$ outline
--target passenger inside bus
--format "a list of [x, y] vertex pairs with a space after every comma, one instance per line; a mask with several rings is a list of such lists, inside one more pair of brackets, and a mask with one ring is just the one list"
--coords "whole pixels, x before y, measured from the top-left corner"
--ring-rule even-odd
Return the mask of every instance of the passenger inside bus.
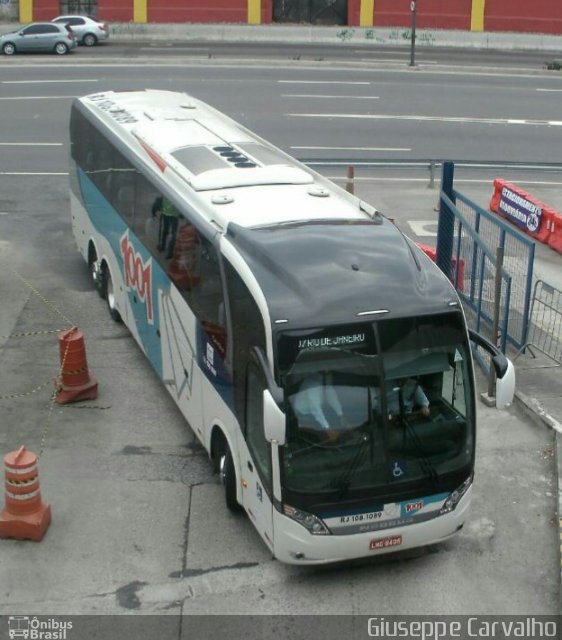
[[165, 258], [170, 259], [173, 257], [179, 221], [179, 214], [171, 202], [163, 196], [158, 196], [155, 200], [152, 206], [152, 215], [155, 219], [159, 215], [159, 228], [158, 251], [166, 251]]
[[290, 396], [291, 404], [297, 418], [300, 428], [324, 432], [330, 441], [338, 438], [338, 430], [347, 426], [340, 400], [332, 381], [331, 374], [325, 370], [307, 375], [302, 381], [297, 392]]
[[[412, 377], [386, 381], [386, 397], [388, 417], [390, 421], [394, 420], [403, 415], [410, 415], [417, 407], [423, 417], [430, 417], [430, 403], [425, 392], [419, 382]], [[380, 414], [381, 411], [381, 404], [380, 393], [375, 390], [373, 394], [373, 405]]]

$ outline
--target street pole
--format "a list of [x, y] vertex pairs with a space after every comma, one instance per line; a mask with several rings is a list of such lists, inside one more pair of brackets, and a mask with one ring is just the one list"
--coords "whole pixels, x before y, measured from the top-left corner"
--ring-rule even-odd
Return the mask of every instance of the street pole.
[[415, 0], [412, 0], [410, 4], [411, 14], [411, 43], [410, 62], [410, 66], [415, 66], [415, 49], [416, 15], [417, 9]]
[[[500, 308], [502, 288], [502, 273], [504, 252], [502, 247], [497, 247], [496, 252], [495, 277], [493, 318], [492, 329], [492, 342], [499, 348], [501, 344], [499, 333], [499, 324]], [[491, 363], [488, 379], [488, 397], [491, 398], [495, 396], [495, 386], [496, 378], [495, 371]]]

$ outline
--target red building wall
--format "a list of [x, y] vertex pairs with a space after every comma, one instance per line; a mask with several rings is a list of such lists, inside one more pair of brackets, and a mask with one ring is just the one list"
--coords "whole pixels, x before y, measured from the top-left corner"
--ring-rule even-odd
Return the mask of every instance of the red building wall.
[[262, 0], [261, 11], [261, 20], [263, 24], [268, 24], [272, 22], [273, 10], [273, 0]]
[[247, 0], [148, 0], [148, 22], [176, 23], [180, 22], [203, 23], [248, 23], [248, 7]]
[[[516, 32], [562, 34], [562, 0], [485, 0], [484, 30], [488, 32]], [[248, 23], [248, 0], [147, 0], [149, 22], [218, 23]], [[472, 0], [417, 0], [417, 27], [429, 29], [449, 29], [470, 30], [471, 20]], [[407, 27], [411, 26], [410, 0], [374, 0], [374, 27]], [[98, 17], [103, 20], [118, 22], [128, 22], [133, 20], [133, 0], [98, 0]], [[59, 0], [33, 0], [33, 20], [49, 20], [61, 13]], [[361, 0], [348, 0], [348, 25], [359, 26]], [[273, 4], [274, 0], [262, 0], [261, 11], [262, 25], [272, 22]]]
[[98, 0], [98, 6], [97, 19], [104, 20], [110, 22], [127, 22], [132, 21], [134, 12], [133, 7], [133, 0]]
[[536, 33], [562, 34], [562, 0], [486, 0], [484, 27], [485, 31], [506, 31]]
[[33, 21], [48, 21], [60, 15], [60, 5], [58, 0], [34, 0], [33, 7]]
[[348, 0], [347, 11], [348, 9], [348, 25], [353, 26], [359, 26], [360, 22], [360, 10], [361, 0]]
[[[471, 20], [472, 0], [417, 0], [416, 26], [420, 28], [435, 29], [451, 29], [470, 30]], [[375, 0], [375, 12], [374, 23], [375, 27], [407, 27], [411, 26], [410, 0]], [[508, 4], [511, 0], [495, 0]]]

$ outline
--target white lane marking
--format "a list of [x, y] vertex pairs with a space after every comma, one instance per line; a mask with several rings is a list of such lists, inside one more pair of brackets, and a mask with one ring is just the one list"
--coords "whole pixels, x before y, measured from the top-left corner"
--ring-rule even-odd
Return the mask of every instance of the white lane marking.
[[153, 51], [164, 50], [169, 51], [173, 46], [173, 50], [178, 52], [182, 51], [195, 52], [209, 52], [211, 48], [191, 47], [189, 45], [183, 46], [175, 46], [171, 45], [156, 45], [148, 47], [141, 47], [140, 50], [149, 51], [147, 50]]
[[8, 81], [6, 80], [0, 82], [3, 84], [35, 84], [58, 83], [63, 83], [86, 82], [98, 82], [98, 79], [75, 79], [71, 80], [16, 80]]
[[0, 171], [0, 175], [11, 176], [67, 176], [70, 174], [67, 172], [18, 172]]
[[527, 119], [528, 120], [513, 120], [501, 118], [481, 118], [441, 116], [405, 115], [383, 114], [337, 114], [315, 113], [289, 113], [284, 115], [288, 117], [315, 118], [352, 119], [391, 120], [413, 121], [420, 122], [444, 122], [465, 123], [488, 124], [522, 124], [536, 126], [562, 126], [562, 121], [551, 121]]
[[371, 83], [367, 81], [347, 81], [325, 80], [278, 80], [277, 83], [290, 84], [330, 84], [353, 85], [368, 85]]
[[62, 146], [64, 143], [55, 143], [35, 142], [0, 142], [0, 146], [57, 146]]
[[374, 100], [381, 98], [378, 96], [360, 96], [338, 95], [329, 95], [307, 94], [281, 94], [281, 97], [286, 98], [309, 98], [332, 99], [343, 99]]
[[[410, 53], [409, 52], [405, 47], [401, 50], [393, 51], [385, 51], [385, 55], [395, 55], [406, 56]], [[364, 54], [369, 51], [366, 49], [362, 49], [358, 50], [354, 50], [354, 53]]]
[[[409, 65], [409, 60], [405, 56], [404, 60], [392, 60], [384, 58], [361, 58], [360, 61], [363, 62], [367, 62], [386, 63], [396, 65], [402, 65], [408, 63]], [[417, 62], [422, 65], [424, 64], [431, 65], [437, 65], [438, 63], [437, 61], [423, 60], [423, 59]]]
[[71, 96], [24, 96], [4, 97], [0, 97], [0, 100], [38, 100], [61, 99], [73, 99], [78, 96], [73, 95]]
[[410, 148], [401, 148], [379, 147], [345, 147], [323, 146], [291, 146], [290, 149], [305, 150], [334, 150], [357, 151], [385, 151], [406, 152], [410, 152], [413, 150]]
[[[359, 177], [355, 176], [355, 181], [374, 182], [401, 182], [422, 183], [427, 184], [429, 178], [391, 177]], [[0, 175], [11, 176], [68, 176], [69, 172], [14, 172], [0, 171]], [[519, 184], [533, 186], [545, 186], [562, 187], [562, 182], [544, 181], [521, 180]], [[490, 179], [469, 179], [455, 178], [455, 183], [469, 183], [490, 185]], [[332, 176], [326, 175], [325, 177], [333, 181], [344, 181], [347, 177], [340, 175]]]
[[558, 89], [540, 88], [536, 88], [536, 91], [539, 92], [562, 92], [562, 89]]

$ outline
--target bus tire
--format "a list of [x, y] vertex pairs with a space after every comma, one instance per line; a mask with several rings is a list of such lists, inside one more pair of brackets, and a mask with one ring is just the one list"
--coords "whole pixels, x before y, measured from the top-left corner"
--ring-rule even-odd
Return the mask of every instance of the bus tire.
[[105, 297], [105, 290], [102, 270], [101, 265], [97, 257], [96, 251], [94, 247], [90, 246], [88, 257], [88, 266], [91, 279], [97, 292], [102, 299]]
[[231, 511], [236, 512], [240, 511], [241, 507], [237, 500], [237, 484], [234, 463], [230, 449], [227, 444], [225, 452], [221, 455], [220, 462], [220, 478], [225, 490], [225, 500], [227, 508]]
[[103, 270], [104, 292], [104, 296], [106, 300], [110, 317], [116, 322], [121, 322], [122, 320], [119, 312], [116, 307], [115, 295], [113, 283], [109, 268], [106, 264]]

